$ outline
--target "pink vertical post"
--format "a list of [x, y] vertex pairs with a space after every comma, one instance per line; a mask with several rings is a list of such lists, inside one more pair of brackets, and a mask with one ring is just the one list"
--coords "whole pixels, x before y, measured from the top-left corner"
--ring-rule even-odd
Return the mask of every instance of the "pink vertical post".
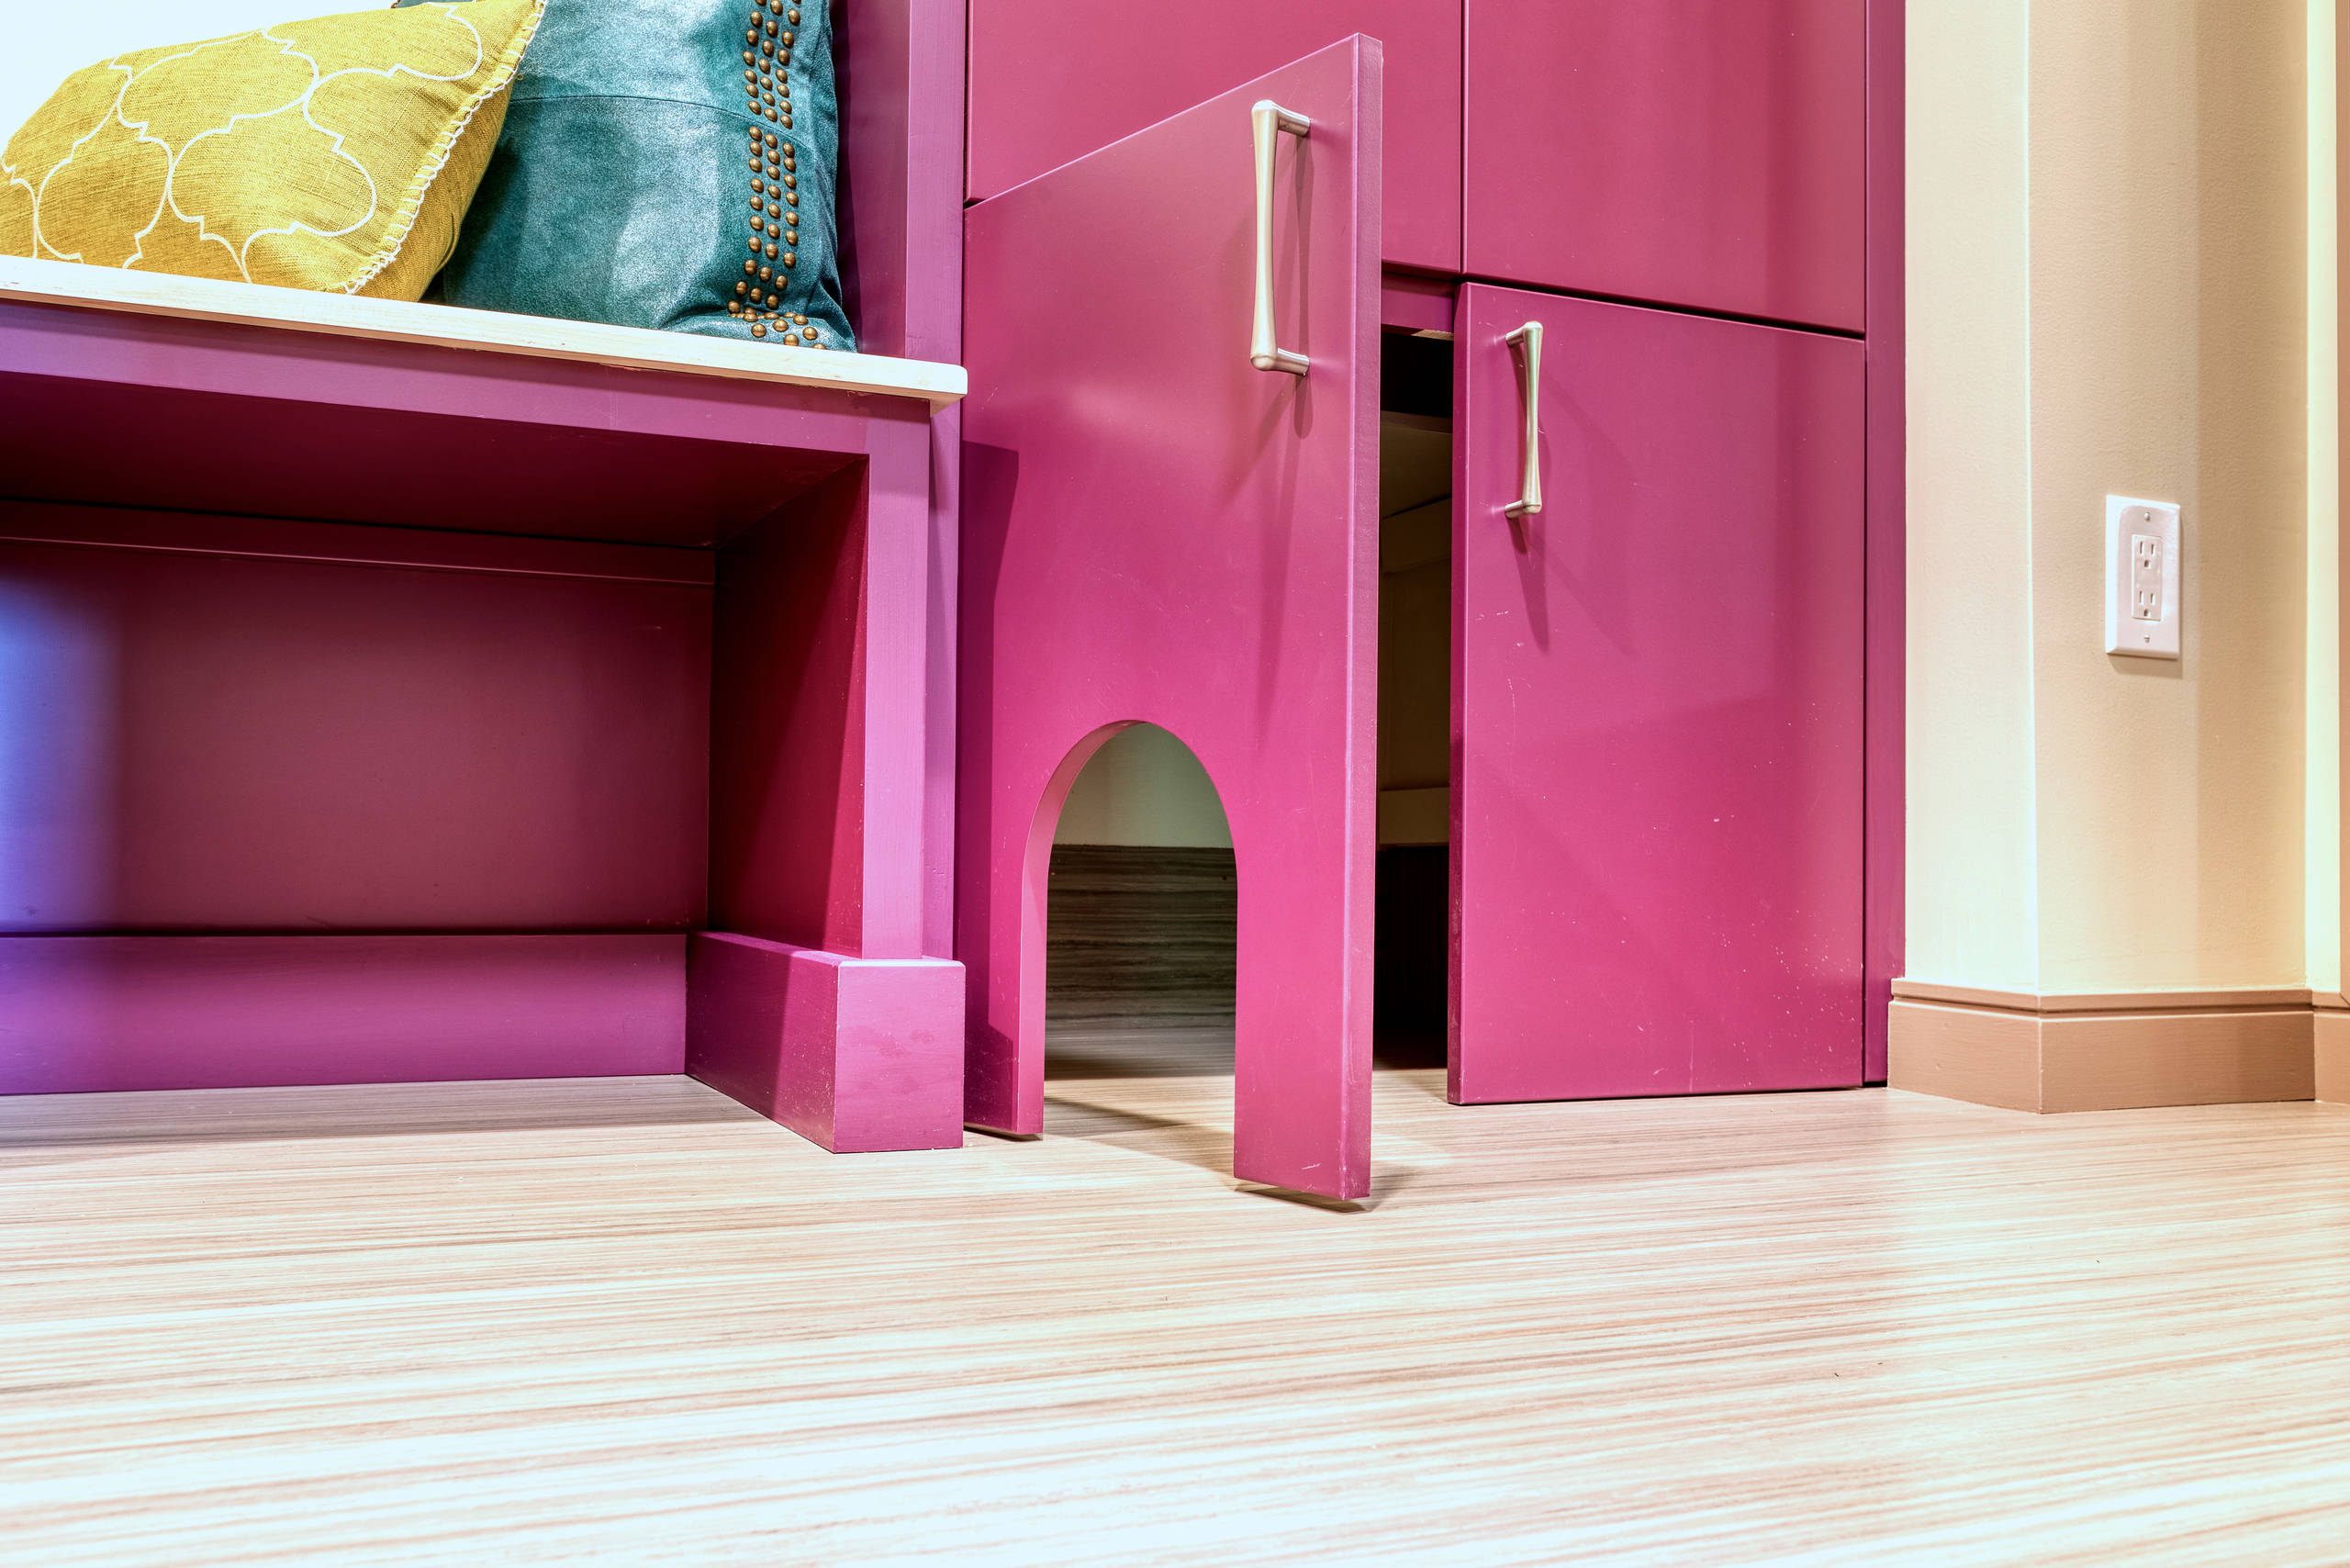
[[[737, 627], [760, 648], [805, 661], [815, 684], [771, 690], [756, 746], [722, 784], [737, 809], [717, 813], [731, 847], [714, 850], [714, 904], [734, 929], [696, 936], [691, 951], [688, 1070], [835, 1151], [946, 1147], [960, 1141], [962, 968], [952, 961], [960, 410], [950, 409], [924, 420], [876, 412], [867, 424], [860, 514], [828, 521], [832, 548], [795, 534], [806, 519], [777, 519], [778, 592], [797, 606], [776, 623]], [[835, 8], [835, 48], [844, 118], [839, 222], [847, 303], [866, 352], [955, 363], [960, 360], [964, 12], [960, 0], [859, 0]], [[759, 851], [765, 823], [780, 842], [826, 825], [814, 847], [795, 845], [796, 868]], [[829, 577], [837, 590], [809, 599], [803, 573]]]
[[946, 1147], [960, 1140], [962, 966], [923, 954], [933, 525], [929, 421], [911, 412], [868, 420], [865, 465], [845, 470], [723, 554], [719, 579], [713, 766], [712, 922], [722, 930], [696, 935], [689, 953], [686, 1070], [836, 1151]]
[[[847, 300], [865, 351], [953, 364], [962, 362], [962, 245], [966, 13], [962, 0], [858, 0], [835, 8], [835, 44], [844, 113], [841, 222]], [[935, 958], [952, 954], [953, 941], [957, 578], [959, 570], [960, 408], [934, 414], [929, 428], [928, 539], [923, 653], [925, 685], [922, 839], [923, 880], [920, 950]]]
[[1870, 0], [1868, 101], [1867, 448], [1868, 569], [1865, 900], [1865, 1080], [1882, 1083], [1886, 1076], [1890, 982], [1903, 972], [1906, 946], [1905, 891], [1906, 449], [1904, 242], [1904, 0]]

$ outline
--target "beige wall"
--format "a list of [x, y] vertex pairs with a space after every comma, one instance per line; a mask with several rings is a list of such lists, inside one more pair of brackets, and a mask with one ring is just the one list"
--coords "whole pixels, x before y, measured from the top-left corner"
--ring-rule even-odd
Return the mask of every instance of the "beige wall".
[[[2307, 767], [2313, 549], [2308, 431], [2308, 0], [1914, 0], [1909, 9], [1909, 976], [1913, 979], [2046, 992], [2302, 983], [2311, 972], [2307, 823], [2330, 770]], [[2184, 521], [2185, 658], [2176, 664], [2113, 657], [2102, 652], [2105, 494], [2177, 500]]]
[[2322, 991], [2340, 991], [2343, 982], [2340, 670], [2339, 430], [2338, 50], [2341, 42], [2335, 0], [2308, 0], [2308, 252], [2305, 305], [2308, 341], [2307, 474], [2308, 539], [2306, 557], [2308, 634], [2305, 756], [2307, 843], [2305, 889], [2309, 984]]
[[1203, 766], [1182, 740], [1157, 725], [1139, 723], [1119, 732], [1102, 746], [1077, 777], [1057, 826], [1056, 842], [1070, 844], [1230, 847], [1233, 841], [1217, 790]]
[[2038, 958], [2033, 745], [2028, 237], [2028, 0], [1912, 0], [1908, 15], [1908, 973], [2005, 989], [2036, 989]]

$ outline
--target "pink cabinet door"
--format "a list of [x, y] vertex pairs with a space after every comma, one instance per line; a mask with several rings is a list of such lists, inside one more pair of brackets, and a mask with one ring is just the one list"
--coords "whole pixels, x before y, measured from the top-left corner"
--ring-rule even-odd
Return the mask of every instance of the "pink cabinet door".
[[[1863, 359], [1860, 342], [1837, 337], [1474, 285], [1463, 288], [1457, 330], [1451, 1098], [1465, 1103], [1857, 1085], [1863, 1075]], [[1542, 326], [1539, 410], [1541, 510], [1517, 520], [1526, 438], [1521, 363], [1505, 337], [1528, 321]]]
[[1383, 258], [1392, 264], [1456, 274], [1460, 269], [1461, 0], [1193, 0], [1179, 8], [1136, 0], [970, 0], [968, 196], [982, 200], [1187, 108], [1211, 95], [1358, 32], [1383, 41], [1386, 118]]
[[1464, 152], [1465, 271], [1468, 275], [1859, 331], [1863, 327], [1865, 0], [1467, 0]]
[[[968, 1121], [1025, 1135], [1042, 1130], [1046, 865], [1060, 808], [1082, 764], [1111, 734], [1137, 721], [1159, 723], [1191, 745], [1221, 794], [1236, 846], [1238, 902], [1234, 1170], [1241, 1178], [1347, 1199], [1368, 1192], [1374, 730], [1380, 45], [1355, 38], [1222, 95], [971, 207], [965, 216], [967, 286], [957, 863], [957, 955], [968, 967]], [[1303, 375], [1252, 365], [1258, 207], [1251, 106], [1269, 99], [1311, 122], [1304, 137], [1271, 129], [1272, 319], [1280, 349], [1306, 359]]]

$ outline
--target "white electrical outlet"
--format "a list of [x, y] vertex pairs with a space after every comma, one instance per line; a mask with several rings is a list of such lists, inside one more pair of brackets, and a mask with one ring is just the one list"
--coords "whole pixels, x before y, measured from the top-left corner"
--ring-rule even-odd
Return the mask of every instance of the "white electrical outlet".
[[2180, 511], [2177, 505], [2108, 496], [2106, 518], [2106, 651], [2109, 654], [2168, 659], [2180, 658]]

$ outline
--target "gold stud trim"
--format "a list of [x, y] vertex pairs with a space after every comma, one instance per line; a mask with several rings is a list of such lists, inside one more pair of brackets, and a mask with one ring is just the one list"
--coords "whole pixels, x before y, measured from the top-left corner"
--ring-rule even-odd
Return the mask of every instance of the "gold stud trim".
[[[749, 321], [753, 337], [768, 337], [768, 323], [775, 323], [777, 341], [797, 346], [800, 338], [817, 347], [818, 333], [804, 314], [780, 312], [782, 278], [797, 263], [797, 153], [771, 129], [754, 124], [748, 133], [752, 254], [726, 308], [731, 318]], [[746, 113], [789, 131], [794, 125], [789, 69], [797, 31], [780, 29], [777, 18], [784, 18], [796, 30], [800, 13], [783, 0], [753, 0], [743, 55]]]

